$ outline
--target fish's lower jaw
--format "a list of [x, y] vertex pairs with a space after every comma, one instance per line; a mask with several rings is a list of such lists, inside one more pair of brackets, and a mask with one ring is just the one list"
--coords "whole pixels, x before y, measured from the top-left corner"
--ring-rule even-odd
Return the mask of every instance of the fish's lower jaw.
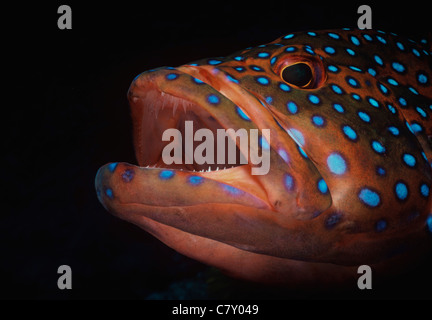
[[[333, 287], [352, 284], [352, 278], [358, 278], [357, 267], [366, 263], [373, 268], [374, 276], [382, 275], [402, 269], [414, 260], [410, 254], [418, 251], [408, 249], [418, 246], [426, 249], [427, 239], [412, 237], [401, 237], [399, 243], [388, 240], [382, 242], [363, 244], [360, 251], [348, 234], [345, 240], [340, 236], [340, 230], [323, 234], [317, 225], [321, 225], [320, 216], [315, 219], [316, 223], [285, 218], [269, 209], [265, 203], [253, 197], [237, 198], [222, 197], [223, 193], [218, 194], [215, 181], [208, 190], [216, 190], [211, 194], [204, 192], [199, 198], [192, 194], [194, 185], [184, 187], [181, 193], [174, 193], [178, 188], [158, 183], [162, 171], [154, 169], [146, 169], [123, 163], [112, 163], [100, 168], [96, 178], [96, 189], [100, 200], [111, 213], [120, 218], [134, 224], [153, 235], [173, 249], [189, 257], [220, 269], [228, 275], [249, 281], [301, 288]], [[162, 175], [165, 182], [174, 179], [187, 179], [187, 174], [178, 172], [174, 175]], [[398, 247], [405, 251], [386, 257], [385, 252], [396, 252]]]

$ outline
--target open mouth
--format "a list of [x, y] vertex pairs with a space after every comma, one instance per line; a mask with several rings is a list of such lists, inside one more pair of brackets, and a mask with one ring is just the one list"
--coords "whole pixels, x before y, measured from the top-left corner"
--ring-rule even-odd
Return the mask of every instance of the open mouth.
[[163, 168], [195, 172], [211, 172], [231, 169], [241, 166], [248, 167], [247, 160], [247, 154], [242, 153], [237, 144], [229, 135], [222, 134], [226, 129], [221, 122], [201, 106], [184, 95], [180, 97], [170, 92], [166, 92], [152, 81], [148, 81], [138, 87], [132, 85], [128, 95], [134, 116], [134, 142], [137, 159], [140, 167]]
[[[259, 177], [254, 175], [255, 161], [250, 162], [251, 157], [255, 160], [259, 150], [258, 143], [252, 143], [250, 135], [245, 127], [259, 131], [252, 120], [245, 124], [229, 111], [237, 109], [237, 104], [215, 87], [214, 78], [208, 79], [203, 75], [199, 80], [188, 73], [175, 69], [160, 69], [154, 72], [147, 72], [138, 77], [131, 85], [128, 94], [132, 114], [135, 154], [140, 167], [155, 170], [176, 170], [185, 174], [198, 175], [205, 179], [210, 179], [239, 189], [264, 203], [268, 201], [266, 192]], [[246, 148], [235, 129], [243, 129], [246, 139], [250, 138]], [[175, 83], [167, 80], [174, 71], [178, 78]], [[210, 97], [217, 96], [219, 100], [216, 106], [212, 106]], [[190, 84], [195, 80], [200, 82], [198, 88]], [[202, 134], [203, 129], [207, 135]]]

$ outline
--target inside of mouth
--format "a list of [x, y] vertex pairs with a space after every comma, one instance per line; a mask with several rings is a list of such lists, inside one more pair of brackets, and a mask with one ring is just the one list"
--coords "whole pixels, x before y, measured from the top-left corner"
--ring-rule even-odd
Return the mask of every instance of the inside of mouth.
[[[141, 146], [137, 155], [139, 165], [143, 167], [164, 168], [188, 171], [214, 171], [225, 170], [243, 165], [245, 160], [238, 147], [231, 138], [218, 135], [218, 129], [226, 130], [214, 117], [201, 107], [187, 100], [167, 94], [158, 92], [147, 93], [143, 107], [144, 109], [139, 137], [135, 137]], [[207, 141], [206, 136], [199, 138], [196, 134], [199, 129], [209, 129], [214, 140]], [[177, 134], [175, 138], [170, 134], [175, 131], [167, 129], [177, 129]], [[235, 159], [233, 159], [234, 149], [235, 147]], [[200, 156], [205, 158], [204, 164]], [[166, 137], [162, 139], [165, 131]]]

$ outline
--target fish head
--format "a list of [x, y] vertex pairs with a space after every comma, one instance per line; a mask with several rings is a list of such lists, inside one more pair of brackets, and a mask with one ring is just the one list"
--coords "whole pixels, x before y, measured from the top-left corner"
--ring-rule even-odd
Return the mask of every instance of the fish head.
[[133, 124], [133, 138], [138, 165], [114, 162], [100, 168], [96, 177], [96, 188], [99, 200], [109, 212], [141, 227], [181, 253], [245, 278], [254, 279], [275, 279], [288, 272], [310, 279], [305, 273], [340, 269], [345, 272], [355, 265], [387, 263], [396, 257], [406, 261], [424, 236], [431, 207], [430, 189], [432, 182], [431, 165], [432, 103], [430, 55], [413, 42], [402, 40], [394, 35], [371, 31], [331, 30], [288, 34], [268, 44], [246, 49], [222, 58], [203, 59], [177, 67], [162, 67], [141, 73], [133, 80], [128, 92]]

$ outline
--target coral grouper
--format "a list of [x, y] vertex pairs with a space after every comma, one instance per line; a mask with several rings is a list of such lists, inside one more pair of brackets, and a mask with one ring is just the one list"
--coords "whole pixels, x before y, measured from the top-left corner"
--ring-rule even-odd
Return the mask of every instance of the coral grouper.
[[[343, 29], [288, 34], [268, 44], [247, 49], [225, 57], [204, 59], [175, 68], [163, 67], [142, 73], [133, 80], [128, 93], [132, 113], [135, 151], [139, 166], [114, 162], [101, 167], [96, 177], [96, 188], [99, 200], [113, 214], [139, 226], [182, 254], [219, 268], [233, 276], [254, 281], [303, 285], [321, 282], [333, 283], [357, 277], [357, 266], [366, 264], [383, 274], [405, 268], [429, 248], [432, 223], [432, 170], [432, 78], [430, 45], [426, 39], [417, 43], [392, 33]], [[251, 175], [253, 163], [224, 165], [215, 162], [163, 163], [162, 151], [171, 142], [162, 140], [165, 129], [174, 128], [185, 134], [185, 121], [192, 121], [195, 131], [201, 128], [210, 129], [259, 130], [258, 138], [249, 137], [251, 149], [255, 143], [259, 153], [269, 152], [270, 168], [267, 174]]]

